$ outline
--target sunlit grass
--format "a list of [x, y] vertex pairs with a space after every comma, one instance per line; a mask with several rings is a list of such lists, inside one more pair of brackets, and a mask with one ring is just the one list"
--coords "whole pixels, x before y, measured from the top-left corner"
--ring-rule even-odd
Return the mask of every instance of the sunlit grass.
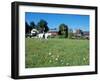
[[49, 67], [64, 66], [73, 66], [88, 65], [89, 63], [89, 40], [84, 40], [68, 39], [59, 39], [59, 38], [57, 39], [53, 38], [46, 40], [42, 40], [30, 38], [26, 38], [25, 41], [26, 39], [25, 44], [26, 45], [25, 48], [26, 52], [24, 53], [26, 53], [25, 56], [25, 67], [27, 68], [42, 67]]

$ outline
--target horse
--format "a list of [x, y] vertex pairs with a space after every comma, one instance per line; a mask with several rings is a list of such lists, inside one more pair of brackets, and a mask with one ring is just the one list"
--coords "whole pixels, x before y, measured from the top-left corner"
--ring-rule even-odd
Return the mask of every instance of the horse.
[[39, 34], [39, 31], [38, 30], [33, 28], [31, 31], [31, 37], [33, 37], [37, 35], [38, 32]]
[[51, 33], [45, 33], [45, 39], [47, 39], [50, 35], [51, 37]]
[[44, 34], [42, 33], [40, 33], [36, 36], [40, 39], [42, 39]]
[[51, 37], [51, 33], [39, 33], [38, 36], [38, 38], [42, 39], [43, 38], [47, 39], [50, 35]]

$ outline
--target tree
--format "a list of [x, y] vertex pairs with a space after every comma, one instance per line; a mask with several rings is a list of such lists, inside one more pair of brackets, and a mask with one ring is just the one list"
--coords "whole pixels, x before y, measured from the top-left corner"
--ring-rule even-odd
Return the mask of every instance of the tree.
[[74, 30], [70, 29], [68, 31], [68, 38], [72, 38], [73, 36], [73, 31]]
[[31, 21], [29, 25], [27, 21], [25, 23], [25, 33], [30, 33], [32, 29], [36, 27], [35, 23], [32, 21], [32, 23]]
[[47, 25], [48, 23], [44, 20], [40, 20], [37, 25], [38, 28], [37, 28], [40, 32], [44, 33], [42, 32], [46, 32], [50, 29], [49, 28]]
[[32, 20], [32, 22], [30, 22], [30, 29], [31, 29], [35, 28], [35, 24]]
[[83, 31], [81, 29], [77, 29], [76, 32], [77, 35], [83, 36]]
[[64, 24], [60, 24], [59, 26], [59, 30], [58, 34], [64, 36], [66, 39], [68, 36], [68, 26]]
[[29, 27], [30, 27], [28, 23], [26, 21], [25, 23], [25, 33], [29, 33], [30, 31]]

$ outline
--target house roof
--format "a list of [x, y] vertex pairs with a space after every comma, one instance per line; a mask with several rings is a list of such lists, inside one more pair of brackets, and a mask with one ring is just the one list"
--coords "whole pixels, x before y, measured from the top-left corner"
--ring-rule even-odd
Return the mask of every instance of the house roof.
[[58, 32], [58, 30], [49, 30], [49, 32]]

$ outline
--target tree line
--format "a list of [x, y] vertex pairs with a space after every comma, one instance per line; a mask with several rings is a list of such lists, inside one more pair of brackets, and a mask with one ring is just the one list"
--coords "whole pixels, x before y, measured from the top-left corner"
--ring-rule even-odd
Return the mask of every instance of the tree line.
[[48, 32], [49, 30], [49, 28], [47, 24], [49, 24], [44, 20], [40, 20], [37, 25], [33, 22], [35, 21], [33, 21], [28, 24], [27, 20], [25, 23], [25, 27], [26, 31], [24, 32], [29, 33], [30, 33], [33, 28], [38, 30], [40, 33], [44, 32]]
[[[33, 22], [35, 21], [33, 21], [29, 23], [26, 21], [25, 24], [25, 32], [26, 34], [31, 32], [31, 31], [33, 28], [36, 29], [41, 33], [45, 32], [43, 33], [45, 33], [49, 31], [49, 29], [47, 21], [46, 21], [42, 19], [36, 24]], [[66, 38], [68, 37], [68, 26], [65, 24], [63, 23], [59, 25], [59, 28], [58, 35], [63, 38], [63, 37]]]

